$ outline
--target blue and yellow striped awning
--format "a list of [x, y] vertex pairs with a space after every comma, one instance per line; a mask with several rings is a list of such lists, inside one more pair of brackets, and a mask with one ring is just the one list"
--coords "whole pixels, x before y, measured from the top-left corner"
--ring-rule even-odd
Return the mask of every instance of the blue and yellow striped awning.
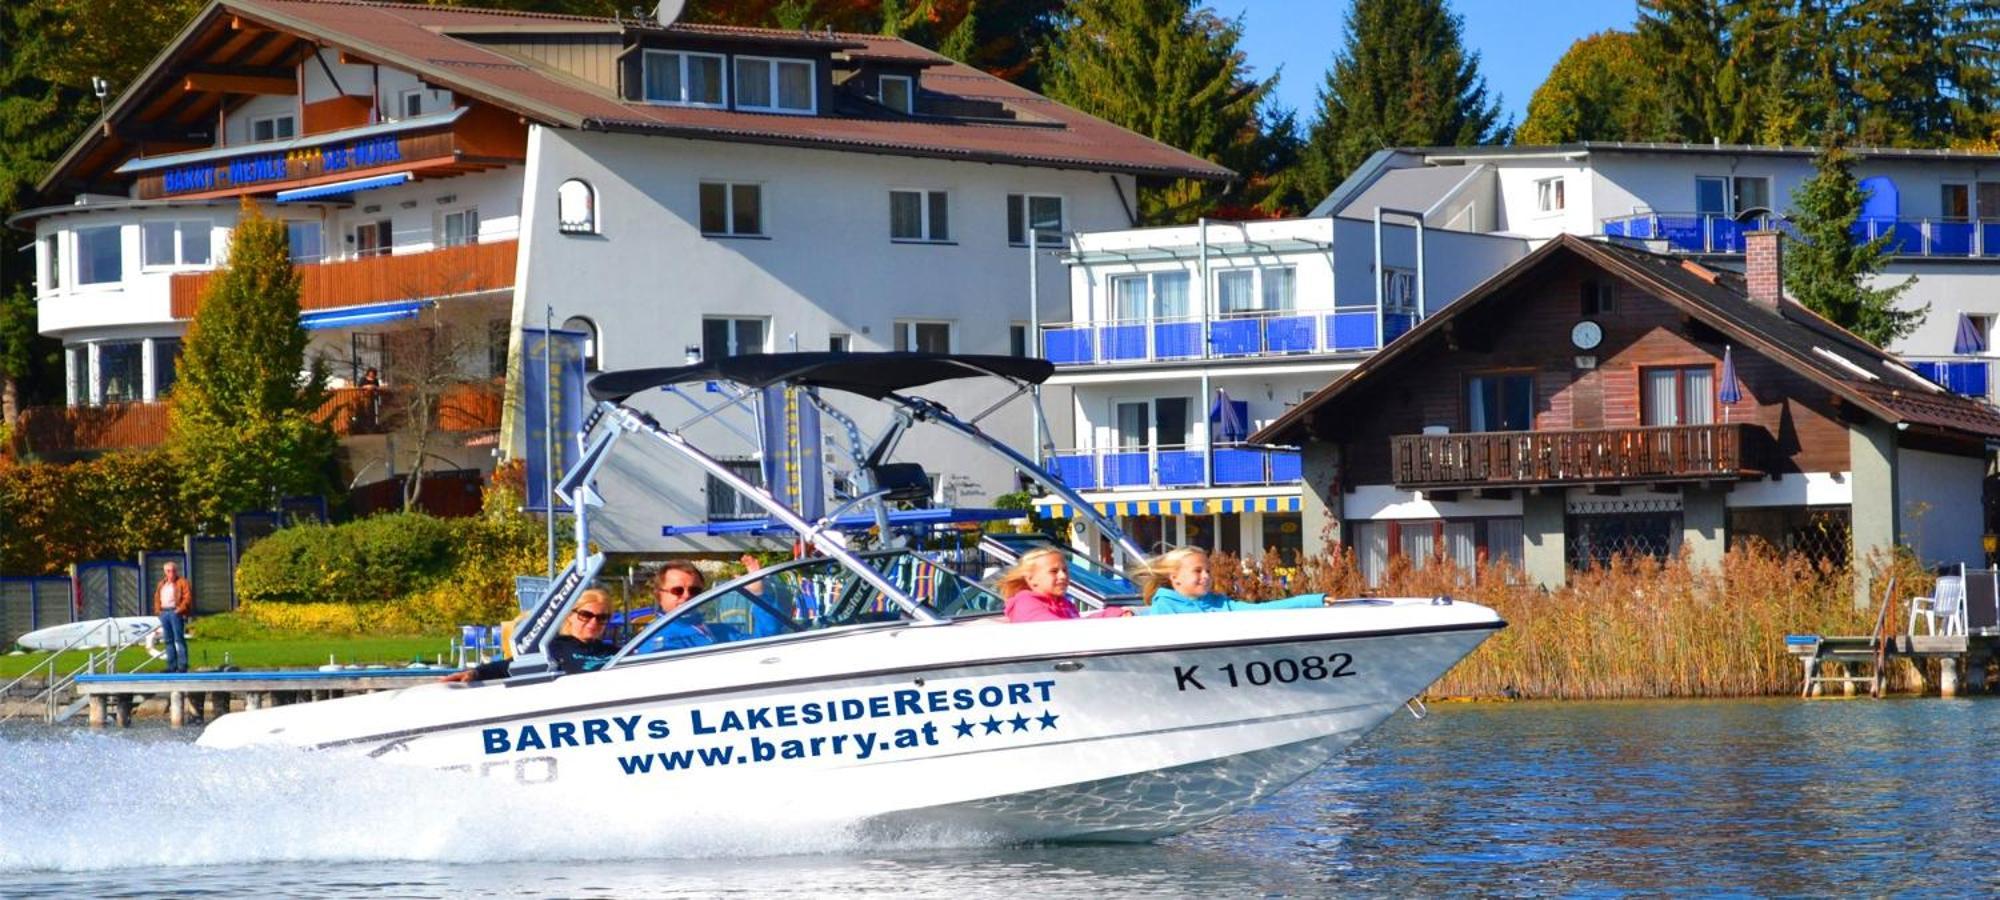
[[[1093, 504], [1098, 511], [1106, 516], [1163, 515], [1204, 515], [1218, 513], [1270, 512], [1299, 512], [1301, 508], [1299, 496], [1283, 497], [1254, 497], [1181, 500], [1107, 501]], [[1059, 518], [1073, 517], [1074, 511], [1070, 505], [1057, 503], [1037, 507], [1041, 514]]]

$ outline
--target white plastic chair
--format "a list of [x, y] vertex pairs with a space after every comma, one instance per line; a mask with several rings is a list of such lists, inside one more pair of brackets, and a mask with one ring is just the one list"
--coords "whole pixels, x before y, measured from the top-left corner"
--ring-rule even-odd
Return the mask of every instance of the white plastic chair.
[[[1908, 632], [1914, 635], [1917, 620], [1920, 616], [1924, 619], [1928, 634], [1961, 635], [1966, 634], [1964, 575], [1939, 576], [1932, 596], [1911, 598], [1911, 613]], [[1943, 620], [1942, 631], [1939, 624], [1939, 619]]]

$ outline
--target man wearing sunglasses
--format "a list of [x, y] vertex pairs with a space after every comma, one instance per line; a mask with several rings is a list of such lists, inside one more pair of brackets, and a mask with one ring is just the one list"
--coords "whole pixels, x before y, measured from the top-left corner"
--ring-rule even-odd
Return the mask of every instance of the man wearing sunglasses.
[[[592, 671], [603, 666], [618, 650], [618, 646], [602, 639], [607, 625], [611, 606], [609, 595], [604, 590], [594, 588], [583, 591], [558, 636], [551, 640], [547, 649], [547, 657], [551, 666], [565, 674]], [[508, 677], [511, 661], [503, 658], [444, 677], [444, 682], [466, 682]]]
[[[741, 588], [749, 605], [749, 631], [735, 624], [706, 621], [699, 609], [683, 613], [647, 640], [635, 653], [644, 654], [664, 650], [696, 647], [782, 633], [788, 628], [771, 610], [790, 608], [789, 598], [781, 585], [768, 585], [762, 581], [752, 581]], [[706, 592], [706, 580], [698, 568], [684, 560], [671, 560], [664, 563], [653, 579], [653, 588], [660, 616], [671, 615], [685, 603]], [[760, 571], [761, 563], [754, 555], [744, 554], [740, 561], [748, 574]]]

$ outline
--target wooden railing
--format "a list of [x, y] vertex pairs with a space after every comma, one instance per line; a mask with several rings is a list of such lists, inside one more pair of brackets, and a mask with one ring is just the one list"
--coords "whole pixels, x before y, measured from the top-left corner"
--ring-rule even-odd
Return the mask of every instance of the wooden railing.
[[1477, 487], [1734, 479], [1759, 474], [1763, 469], [1761, 425], [1725, 424], [1593, 430], [1473, 433], [1395, 436], [1391, 440], [1393, 482], [1400, 488]]
[[[344, 387], [331, 389], [318, 414], [340, 436], [385, 433], [401, 427], [409, 394], [392, 387], [373, 389]], [[442, 393], [435, 413], [435, 429], [444, 432], [461, 432], [497, 429], [500, 425], [503, 389], [499, 383], [466, 383], [448, 386]]]
[[[513, 286], [518, 246], [517, 240], [502, 240], [409, 253], [371, 256], [355, 259], [299, 265], [302, 312], [385, 302], [436, 298], [507, 288]], [[171, 283], [171, 312], [177, 318], [192, 318], [216, 272], [173, 275]]]
[[16, 450], [44, 457], [53, 457], [118, 449], [150, 447], [164, 442], [168, 429], [168, 406], [164, 403], [131, 402], [92, 407], [40, 406], [22, 409], [15, 441]]

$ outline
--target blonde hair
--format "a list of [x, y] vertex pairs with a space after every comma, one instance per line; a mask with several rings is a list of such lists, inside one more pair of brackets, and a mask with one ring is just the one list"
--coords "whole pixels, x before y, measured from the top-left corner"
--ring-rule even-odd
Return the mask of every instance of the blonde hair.
[[[572, 617], [575, 610], [588, 603], [593, 603], [600, 607], [603, 613], [608, 616], [612, 605], [610, 595], [606, 590], [599, 588], [591, 588], [582, 591], [576, 603], [572, 605], [571, 610]], [[576, 637], [571, 631], [571, 616], [566, 616], [559, 633]]]
[[1051, 545], [1039, 545], [1025, 552], [1014, 565], [1001, 575], [997, 583], [998, 592], [1005, 599], [1027, 588], [1028, 571], [1032, 561], [1051, 554], [1061, 555], [1063, 551]]
[[1158, 589], [1169, 586], [1172, 576], [1186, 560], [1197, 556], [1208, 558], [1208, 552], [1200, 547], [1183, 546], [1173, 549], [1152, 559], [1137, 573], [1138, 579], [1139, 595], [1142, 601], [1149, 602]]

